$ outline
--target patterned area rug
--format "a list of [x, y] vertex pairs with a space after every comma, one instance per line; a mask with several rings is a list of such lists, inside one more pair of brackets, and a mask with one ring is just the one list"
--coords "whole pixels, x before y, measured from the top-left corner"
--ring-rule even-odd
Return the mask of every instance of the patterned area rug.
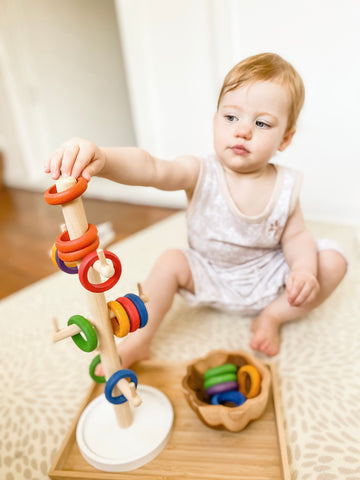
[[[358, 406], [360, 391], [360, 325], [359, 321], [360, 299], [360, 254], [355, 247], [355, 228], [310, 222], [309, 227], [316, 237], [328, 237], [336, 240], [343, 246], [351, 263], [346, 279], [328, 301], [302, 320], [288, 324], [283, 328], [281, 352], [274, 360], [278, 365], [280, 384], [286, 422], [286, 433], [293, 480], [360, 480], [360, 415]], [[51, 343], [52, 317], [58, 317], [60, 326], [64, 326], [72, 314], [88, 314], [85, 295], [79, 285], [77, 279], [58, 271], [53, 275], [0, 301], [1, 395], [0, 478], [6, 480], [30, 479], [37, 480], [47, 479], [47, 473], [57, 451], [91, 382], [87, 372], [91, 357], [75, 348], [71, 339], [55, 344]], [[191, 360], [217, 348], [249, 350], [251, 319], [203, 308], [191, 309], [178, 296], [165, 319], [153, 344], [152, 355], [153, 360], [180, 361]], [[118, 284], [106, 294], [109, 300], [136, 290], [136, 283], [144, 279], [158, 255], [166, 248], [186, 247], [186, 239], [184, 214], [180, 213], [109, 248], [120, 257], [123, 267], [123, 274]]]

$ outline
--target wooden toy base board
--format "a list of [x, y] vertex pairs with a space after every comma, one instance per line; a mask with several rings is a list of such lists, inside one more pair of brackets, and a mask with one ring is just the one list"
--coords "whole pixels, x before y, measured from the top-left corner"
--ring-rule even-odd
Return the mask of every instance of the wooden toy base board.
[[123, 480], [133, 478], [144, 480], [166, 479], [179, 480], [185, 478], [197, 480], [250, 480], [291, 479], [287, 457], [282, 413], [280, 408], [275, 373], [271, 367], [274, 388], [266, 409], [262, 417], [248, 425], [243, 431], [234, 433], [223, 430], [214, 430], [203, 424], [187, 403], [181, 388], [181, 381], [186, 371], [186, 364], [161, 364], [149, 361], [137, 364], [133, 369], [136, 373], [140, 384], [147, 384], [159, 389], [167, 396], [174, 408], [174, 423], [168, 444], [160, 454], [150, 462], [136, 470], [122, 473], [114, 473], [97, 470], [86, 462], [81, 455], [76, 440], [76, 428], [78, 420], [86, 406], [104, 390], [104, 385], [95, 384], [89, 391], [59, 451], [49, 472], [49, 477], [54, 480], [72, 479], [83, 480]]

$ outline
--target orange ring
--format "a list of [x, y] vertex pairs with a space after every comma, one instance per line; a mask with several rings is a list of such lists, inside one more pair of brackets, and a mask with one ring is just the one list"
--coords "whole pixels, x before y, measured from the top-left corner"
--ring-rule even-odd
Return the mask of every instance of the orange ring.
[[75, 239], [70, 240], [68, 231], [66, 230], [60, 234], [57, 238], [55, 242], [56, 247], [60, 253], [71, 253], [86, 247], [95, 241], [97, 237], [97, 230], [96, 226], [92, 224], [88, 224], [88, 229], [85, 234]]
[[85, 256], [94, 251], [98, 248], [100, 242], [98, 237], [96, 237], [95, 241], [86, 247], [75, 251], [73, 252], [68, 252], [66, 253], [58, 251], [59, 258], [65, 262], [73, 262], [78, 260], [82, 260]]
[[111, 301], [107, 303], [110, 310], [115, 314], [115, 318], [110, 318], [112, 325], [114, 334], [118, 337], [125, 337], [130, 331], [130, 323], [129, 318], [126, 311], [122, 305], [116, 301]]
[[47, 203], [51, 205], [57, 205], [64, 204], [73, 200], [79, 197], [84, 193], [87, 188], [87, 181], [83, 177], [79, 177], [77, 183], [72, 186], [68, 189], [62, 192], [57, 192], [56, 185], [51, 186], [44, 194], [44, 198]]
[[246, 396], [247, 399], [252, 398], [258, 395], [260, 391], [261, 383], [261, 379], [260, 375], [258, 371], [254, 366], [250, 365], [244, 365], [238, 370], [238, 374], [239, 391]]

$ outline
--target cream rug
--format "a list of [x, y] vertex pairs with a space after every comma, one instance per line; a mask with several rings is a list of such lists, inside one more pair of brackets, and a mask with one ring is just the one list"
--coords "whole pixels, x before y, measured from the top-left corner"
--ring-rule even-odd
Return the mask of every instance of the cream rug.
[[[305, 319], [286, 325], [283, 329], [281, 353], [273, 360], [278, 364], [286, 424], [287, 441], [293, 480], [360, 480], [360, 414], [359, 410], [360, 378], [360, 256], [355, 247], [355, 228], [309, 222], [309, 227], [316, 237], [326, 236], [337, 240], [347, 252], [351, 265], [346, 279], [330, 299]], [[59, 272], [0, 301], [1, 394], [0, 405], [1, 428], [0, 443], [0, 480], [38, 479], [47, 479], [47, 472], [56, 453], [91, 382], [87, 374], [88, 366], [92, 357], [76, 348], [70, 339], [54, 345], [51, 341], [52, 317], [56, 316], [63, 327], [72, 314], [88, 315], [85, 295], [74, 277]], [[154, 341], [152, 359], [168, 361], [190, 360], [217, 348], [249, 350], [250, 320], [205, 308], [191, 309], [180, 298], [176, 298]], [[109, 300], [117, 296], [136, 291], [136, 283], [144, 279], [158, 255], [166, 248], [186, 247], [186, 238], [184, 214], [179, 213], [162, 222], [110, 247], [119, 257], [123, 266], [123, 274], [117, 286], [106, 294]]]

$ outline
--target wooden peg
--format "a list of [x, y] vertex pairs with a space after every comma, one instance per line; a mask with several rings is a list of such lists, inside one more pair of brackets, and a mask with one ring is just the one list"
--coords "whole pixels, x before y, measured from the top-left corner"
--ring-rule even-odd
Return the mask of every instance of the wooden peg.
[[111, 261], [112, 260], [107, 260], [104, 253], [102, 249], [98, 249], [97, 252], [99, 259], [93, 264], [93, 268], [100, 274], [104, 277], [106, 278], [110, 278], [114, 275], [115, 271], [115, 270]]
[[120, 391], [126, 398], [134, 407], [139, 407], [137, 406], [141, 405], [142, 401], [141, 397], [137, 394], [135, 385], [133, 382], [129, 382], [125, 379], [124, 378], [120, 380], [119, 381], [116, 385]]
[[140, 299], [145, 303], [147, 303], [149, 301], [149, 297], [144, 293], [142, 289], [142, 285], [139, 283], [137, 283], [137, 286], [139, 294]]
[[73, 324], [68, 326], [54, 332], [52, 339], [54, 343], [73, 336], [80, 333], [81, 331], [80, 327], [75, 324]]

